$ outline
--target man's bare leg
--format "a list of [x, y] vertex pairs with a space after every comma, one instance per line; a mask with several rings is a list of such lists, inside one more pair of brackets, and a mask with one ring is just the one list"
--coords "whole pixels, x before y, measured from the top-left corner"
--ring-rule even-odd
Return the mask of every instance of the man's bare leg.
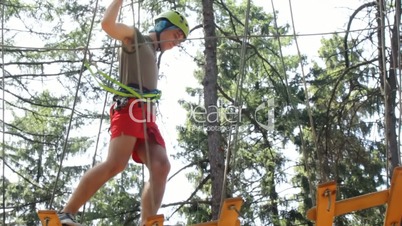
[[167, 156], [166, 151], [163, 147], [155, 143], [150, 143], [149, 148], [151, 160], [147, 162], [146, 156], [146, 152], [143, 147], [137, 151], [139, 151], [138, 155], [139, 155], [146, 165], [149, 171], [150, 178], [148, 182], [144, 185], [142, 196], [141, 205], [141, 214], [142, 224], [146, 224], [146, 219], [151, 216], [156, 215], [159, 208], [160, 208], [164, 194], [168, 175], [170, 170], [170, 164]]
[[87, 202], [96, 192], [102, 186], [110, 179], [117, 174], [124, 170], [129, 160], [134, 146], [137, 139], [131, 136], [122, 135], [111, 140], [109, 147], [108, 155], [106, 161], [101, 163], [87, 171], [81, 179], [79, 183], [62, 212], [74, 214], [78, 212], [79, 208]]

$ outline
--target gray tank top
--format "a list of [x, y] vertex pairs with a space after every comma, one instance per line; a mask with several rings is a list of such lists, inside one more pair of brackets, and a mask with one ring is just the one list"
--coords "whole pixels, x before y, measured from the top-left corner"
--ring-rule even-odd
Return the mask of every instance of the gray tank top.
[[[134, 83], [140, 85], [140, 79], [141, 79], [143, 88], [146, 88], [150, 90], [157, 89], [158, 73], [156, 52], [152, 42], [151, 38], [142, 34], [137, 28], [133, 28], [135, 29], [136, 37], [133, 36], [131, 41], [131, 45], [122, 44], [122, 48], [120, 48], [119, 55], [119, 64], [120, 68], [119, 70], [120, 82], [126, 85], [130, 83]], [[134, 46], [136, 45], [135, 38], [137, 39], [138, 46]], [[137, 55], [140, 58], [137, 61]]]

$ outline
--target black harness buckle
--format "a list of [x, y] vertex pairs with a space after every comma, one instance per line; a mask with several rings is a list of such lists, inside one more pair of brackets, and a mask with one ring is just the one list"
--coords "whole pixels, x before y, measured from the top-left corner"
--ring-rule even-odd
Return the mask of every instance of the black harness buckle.
[[114, 96], [113, 97], [113, 101], [115, 102], [114, 106], [114, 110], [120, 110], [126, 106], [128, 102], [129, 98], [128, 97], [124, 97], [116, 95]]

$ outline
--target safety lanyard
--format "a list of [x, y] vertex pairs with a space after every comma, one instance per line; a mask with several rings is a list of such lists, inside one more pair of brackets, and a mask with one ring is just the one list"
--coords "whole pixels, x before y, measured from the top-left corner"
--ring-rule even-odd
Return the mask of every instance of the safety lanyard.
[[[97, 82], [103, 89], [116, 95], [124, 97], [130, 97], [140, 99], [147, 98], [145, 99], [159, 100], [161, 97], [161, 91], [156, 89], [149, 92], [144, 93], [140, 93], [136, 91], [131, 87], [124, 84], [111, 77], [105, 73], [97, 69], [96, 73], [92, 70], [88, 62], [85, 65]], [[102, 77], [116, 85], [120, 87], [122, 89], [117, 90], [110, 87], [104, 84], [103, 82], [98, 79], [96, 75], [98, 72]]]

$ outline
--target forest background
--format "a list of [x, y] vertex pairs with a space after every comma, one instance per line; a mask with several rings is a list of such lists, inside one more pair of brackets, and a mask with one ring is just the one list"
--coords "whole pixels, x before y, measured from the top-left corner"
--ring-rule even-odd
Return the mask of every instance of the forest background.
[[[319, 183], [334, 180], [338, 183], [337, 199], [342, 199], [388, 188], [392, 170], [400, 164], [400, 25], [400, 1], [315, 1], [311, 0], [285, 1], [145, 1], [138, 2], [126, 1], [121, 14], [123, 22], [138, 24], [142, 31], [149, 30], [154, 16], [168, 8], [175, 8], [188, 16], [193, 31], [182, 47], [162, 54], [160, 88], [163, 94], [160, 104], [159, 125], [166, 140], [173, 167], [161, 212], [171, 224], [192, 224], [218, 218], [221, 199], [240, 196], [245, 200], [241, 210], [241, 225], [314, 225], [306, 217], [306, 211], [315, 205], [316, 187]], [[116, 52], [119, 44], [108, 38], [100, 28], [100, 21], [108, 1], [58, 1], [10, 0], [1, 2], [2, 28], [1, 41], [2, 105], [2, 225], [38, 225], [37, 210], [50, 208], [59, 210], [86, 169], [104, 159], [109, 139], [108, 126], [108, 108], [112, 98], [99, 85], [84, 65], [86, 61], [101, 71], [116, 77], [117, 73]], [[108, 183], [80, 210], [79, 219], [87, 225], [137, 225], [139, 216], [139, 195], [147, 176], [140, 165], [130, 164], [126, 170]], [[335, 225], [382, 225], [386, 207], [378, 207], [338, 217]]]

